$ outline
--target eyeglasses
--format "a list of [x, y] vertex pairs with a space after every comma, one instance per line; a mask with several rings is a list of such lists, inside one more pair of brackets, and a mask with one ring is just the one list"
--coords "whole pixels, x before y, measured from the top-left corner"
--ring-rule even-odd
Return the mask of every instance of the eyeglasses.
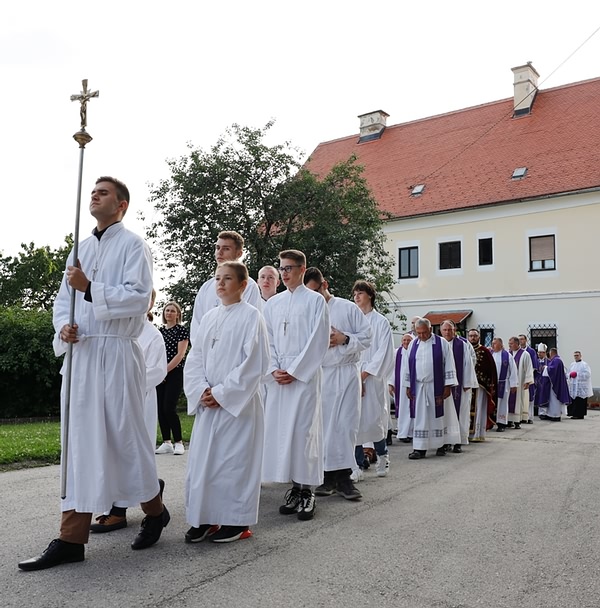
[[299, 268], [302, 266], [300, 265], [289, 265], [282, 267], [280, 266], [278, 269], [280, 273], [290, 273], [292, 270], [292, 268]]

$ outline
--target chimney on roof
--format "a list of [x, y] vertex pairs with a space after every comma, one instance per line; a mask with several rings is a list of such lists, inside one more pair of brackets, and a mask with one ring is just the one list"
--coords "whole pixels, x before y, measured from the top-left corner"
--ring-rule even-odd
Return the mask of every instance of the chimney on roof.
[[386, 119], [390, 115], [381, 110], [378, 110], [358, 116], [360, 123], [360, 134], [359, 143], [380, 139], [386, 127]]
[[539, 74], [529, 61], [527, 64], [512, 68], [514, 76], [514, 116], [530, 114], [537, 91], [537, 85]]

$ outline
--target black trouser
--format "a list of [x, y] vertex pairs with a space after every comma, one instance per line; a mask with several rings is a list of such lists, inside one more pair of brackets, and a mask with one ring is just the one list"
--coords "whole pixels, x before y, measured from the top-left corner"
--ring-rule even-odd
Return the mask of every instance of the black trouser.
[[578, 418], [584, 417], [587, 413], [587, 398], [575, 397], [572, 402], [568, 407], [568, 415]]
[[182, 440], [181, 425], [176, 409], [177, 403], [183, 388], [183, 367], [177, 367], [168, 373], [165, 381], [156, 387], [158, 406], [158, 419], [163, 441], [171, 440], [171, 433], [174, 442], [179, 442]]

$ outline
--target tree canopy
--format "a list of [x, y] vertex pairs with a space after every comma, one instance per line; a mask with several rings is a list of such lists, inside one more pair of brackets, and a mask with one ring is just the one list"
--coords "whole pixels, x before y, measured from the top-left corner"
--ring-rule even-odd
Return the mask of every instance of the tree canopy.
[[233, 124], [208, 152], [189, 146], [189, 153], [178, 159], [168, 161], [171, 176], [151, 187], [150, 200], [158, 213], [147, 229], [148, 238], [159, 248], [161, 262], [168, 274], [170, 295], [189, 311], [198, 289], [214, 272], [214, 246], [218, 233], [223, 230], [235, 230], [244, 236], [246, 253], [244, 260], [252, 277], [256, 277], [259, 269], [266, 264], [277, 265], [279, 250], [298, 249], [306, 254], [308, 265], [319, 267], [330, 283], [333, 292], [342, 297], [350, 297], [352, 284], [359, 278], [374, 281], [380, 293], [389, 292], [392, 282], [391, 261], [384, 248], [383, 217], [362, 174], [363, 170], [354, 156], [335, 165], [327, 175], [320, 178], [301, 166], [299, 151], [288, 143], [268, 146], [264, 139], [274, 123], [270, 122], [258, 130]]
[[21, 250], [17, 256], [0, 256], [0, 307], [8, 307], [15, 306], [29, 310], [51, 310], [62, 279], [67, 257], [73, 245], [73, 240], [71, 234], [65, 238], [65, 244], [57, 249], [52, 249], [47, 246], [37, 247], [32, 243], [21, 243]]

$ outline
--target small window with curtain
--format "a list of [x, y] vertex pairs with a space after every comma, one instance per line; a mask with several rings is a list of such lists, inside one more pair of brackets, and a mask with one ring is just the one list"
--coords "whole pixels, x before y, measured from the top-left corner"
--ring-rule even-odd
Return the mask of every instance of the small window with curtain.
[[545, 236], [537, 236], [529, 238], [530, 266], [530, 271], [534, 272], [541, 271], [556, 270], [555, 249], [555, 235], [547, 235]]

